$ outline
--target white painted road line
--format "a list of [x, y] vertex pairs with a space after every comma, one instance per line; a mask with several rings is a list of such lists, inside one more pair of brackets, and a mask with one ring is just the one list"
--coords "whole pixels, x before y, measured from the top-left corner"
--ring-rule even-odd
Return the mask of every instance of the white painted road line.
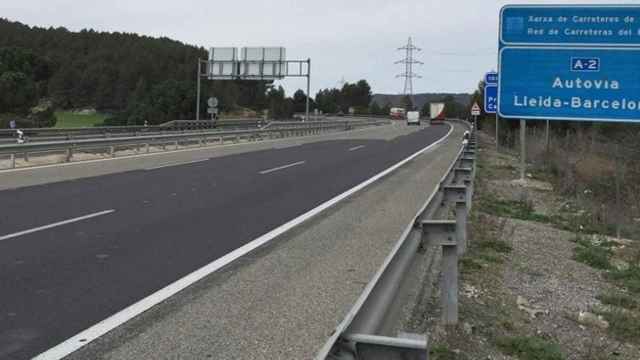
[[298, 162], [274, 168], [261, 171], [258, 173], [262, 175], [271, 173], [277, 171], [292, 167], [301, 165], [306, 163], [306, 161], [300, 161]]
[[[207, 276], [251, 252], [340, 202], [365, 188], [371, 184], [390, 174], [416, 157], [438, 146], [448, 138], [454, 130], [453, 125], [445, 136], [392, 166], [354, 187], [263, 235], [235, 250], [172, 283], [141, 300], [88, 328], [50, 349], [36, 356], [31, 360], [60, 360], [135, 317], [141, 314]], [[335, 333], [336, 338], [341, 333]]]
[[206, 158], [208, 159], [203, 159], [191, 161], [183, 162], [175, 162], [167, 163], [152, 167], [146, 168], [144, 169], [147, 171], [152, 170], [169, 167], [183, 165], [198, 163], [210, 160], [210, 159]]
[[47, 225], [26, 230], [2, 236], [0, 236], [0, 241], [6, 240], [24, 235], [33, 233], [52, 228], [64, 225], [89, 219], [109, 214], [115, 212], [115, 210], [111, 209], [79, 217], [58, 222]]
[[356, 146], [349, 149], [348, 151], [355, 151], [363, 148], [367, 146], [364, 145], [359, 145], [361, 146]]

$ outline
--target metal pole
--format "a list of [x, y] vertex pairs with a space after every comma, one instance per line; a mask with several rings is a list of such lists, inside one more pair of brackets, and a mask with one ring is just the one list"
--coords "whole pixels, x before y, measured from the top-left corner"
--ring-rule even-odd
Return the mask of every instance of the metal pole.
[[525, 144], [526, 138], [526, 120], [522, 119], [520, 119], [520, 132], [521, 154], [521, 159], [520, 179], [523, 180], [525, 179], [526, 161], [526, 142]]
[[442, 263], [443, 285], [441, 290], [442, 318], [444, 325], [455, 325], [458, 321], [458, 246], [455, 244], [442, 244]]
[[199, 120], [200, 112], [200, 105], [201, 79], [201, 60], [202, 59], [198, 58], [197, 73], [197, 94], [196, 115], [196, 120]]
[[498, 115], [496, 112], [495, 116], [495, 120], [496, 136], [496, 152], [499, 152], [499, 122]]
[[307, 61], [308, 65], [307, 82], [307, 87], [306, 106], [306, 114], [305, 121], [309, 121], [310, 103], [310, 81], [311, 61], [309, 57]]
[[616, 231], [616, 236], [619, 240], [621, 236], [621, 228], [620, 224], [621, 214], [621, 194], [620, 190], [621, 184], [621, 164], [620, 166], [621, 158], [620, 147], [619, 143], [616, 143], [615, 152], [616, 152], [615, 157], [615, 196], [616, 208], [615, 215], [617, 220], [615, 225]]
[[546, 122], [545, 137], [545, 152], [548, 152], [549, 150], [549, 134], [550, 126], [550, 122], [547, 118]]

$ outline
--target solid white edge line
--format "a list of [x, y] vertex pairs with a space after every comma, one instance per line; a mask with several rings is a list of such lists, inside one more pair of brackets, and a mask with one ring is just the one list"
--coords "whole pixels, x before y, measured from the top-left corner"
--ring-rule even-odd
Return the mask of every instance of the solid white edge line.
[[153, 156], [160, 156], [193, 151], [207, 151], [239, 146], [265, 144], [281, 142], [293, 139], [313, 139], [342, 134], [349, 134], [388, 127], [393, 125], [381, 125], [381, 126], [361, 128], [344, 132], [326, 133], [315, 135], [276, 139], [264, 140], [257, 142], [238, 143], [219, 145], [212, 145], [201, 147], [165, 151], [146, 154], [142, 154], [126, 155], [113, 158], [96, 159], [64, 163], [41, 165], [10, 169], [8, 168], [0, 169], [0, 175], [17, 172], [42, 169], [57, 167], [74, 166], [99, 162], [123, 160], [128, 159], [143, 158]]
[[454, 127], [450, 125], [451, 129], [445, 136], [401, 161], [354, 187], [333, 198], [311, 210], [261, 236], [205, 266], [195, 271], [107, 318], [33, 358], [33, 360], [59, 360], [76, 351], [82, 347], [174, 295], [191, 285], [277, 237], [359, 191], [391, 173], [423, 153], [439, 145], [450, 136], [453, 131]]
[[299, 161], [297, 162], [281, 166], [278, 167], [265, 170], [258, 172], [262, 175], [267, 174], [277, 171], [285, 169], [292, 167], [301, 165], [306, 163], [306, 161]]
[[166, 163], [161, 165], [145, 168], [146, 171], [158, 169], [175, 166], [186, 165], [191, 164], [198, 163], [210, 160], [208, 157], [207, 159], [203, 159], [190, 161], [182, 162], [176, 162]]
[[367, 147], [364, 145], [359, 145], [361, 146], [356, 146], [349, 149], [348, 151], [354, 151]]
[[115, 210], [111, 209], [82, 216], [42, 226], [18, 232], [6, 235], [0, 236], [0, 241], [6, 240], [33, 233], [52, 228], [84, 220], [108, 214], [115, 212]]

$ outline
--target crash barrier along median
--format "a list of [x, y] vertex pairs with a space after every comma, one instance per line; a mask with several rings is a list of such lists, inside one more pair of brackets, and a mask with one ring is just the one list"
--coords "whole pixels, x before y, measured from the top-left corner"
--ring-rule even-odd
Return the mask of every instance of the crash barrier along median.
[[[439, 257], [441, 278], [440, 284], [442, 316], [441, 320], [444, 325], [454, 325], [459, 321], [458, 304], [458, 259], [467, 249], [467, 224], [472, 202], [476, 152], [475, 134], [471, 133], [469, 141], [462, 145], [436, 189], [421, 208], [354, 305], [318, 354], [315, 360], [421, 360], [428, 359], [429, 344], [427, 335], [397, 332], [399, 320], [397, 308], [404, 306], [402, 293], [403, 289], [426, 285], [420, 283], [412, 284], [410, 280], [420, 254], [424, 257], [426, 263], [436, 264]], [[398, 336], [388, 336], [395, 332]]]
[[0, 170], [34, 166], [56, 163], [109, 158], [178, 150], [182, 148], [194, 148], [233, 143], [250, 142], [291, 137], [316, 135], [321, 133], [346, 131], [364, 127], [386, 125], [389, 121], [381, 120], [353, 120], [306, 122], [289, 122], [275, 123], [267, 129], [238, 130], [226, 131], [204, 131], [140, 136], [100, 138], [26, 143], [22, 144], [10, 144], [0, 145]]

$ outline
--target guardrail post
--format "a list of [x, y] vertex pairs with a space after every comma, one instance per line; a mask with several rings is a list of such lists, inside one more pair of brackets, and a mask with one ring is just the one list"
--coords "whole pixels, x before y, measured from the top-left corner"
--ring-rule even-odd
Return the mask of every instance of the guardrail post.
[[423, 233], [429, 240], [439, 242], [442, 247], [442, 276], [441, 296], [442, 318], [443, 324], [448, 325], [455, 325], [458, 321], [458, 261], [457, 226], [456, 221], [450, 220], [435, 220], [431, 221], [422, 221]]
[[13, 169], [14, 169], [16, 165], [15, 154], [13, 153], [11, 154], [10, 155], [10, 168]]
[[67, 150], [65, 161], [66, 162], [71, 162], [73, 155], [73, 148], [71, 147], [70, 146]]
[[473, 169], [469, 168], [456, 167], [454, 170], [454, 174], [453, 183], [456, 184], [462, 184], [467, 180], [471, 180], [472, 176], [472, 170]]
[[150, 145], [151, 144], [147, 143], [143, 145], [145, 145], [145, 151], [147, 154], [150, 153]]
[[456, 236], [458, 244], [458, 254], [461, 255], [465, 253], [467, 248], [467, 226], [468, 214], [467, 201], [458, 201], [455, 203], [456, 225]]
[[450, 186], [444, 186], [443, 189], [444, 194], [442, 206], [446, 203], [467, 202], [468, 193], [467, 186], [452, 185]]
[[111, 157], [115, 157], [115, 146], [110, 146], [109, 149], [109, 154]]
[[180, 143], [176, 140], [174, 143], [174, 150], [178, 150], [179, 144]]
[[471, 210], [473, 194], [474, 194], [474, 189], [473, 182], [470, 178], [469, 180], [464, 180], [465, 186], [466, 186], [468, 190], [467, 197], [467, 207], [469, 211]]
[[460, 167], [473, 169], [475, 163], [475, 159], [473, 157], [463, 156], [460, 159]]
[[24, 161], [27, 162], [29, 161], [29, 154], [26, 150], [24, 153]]

